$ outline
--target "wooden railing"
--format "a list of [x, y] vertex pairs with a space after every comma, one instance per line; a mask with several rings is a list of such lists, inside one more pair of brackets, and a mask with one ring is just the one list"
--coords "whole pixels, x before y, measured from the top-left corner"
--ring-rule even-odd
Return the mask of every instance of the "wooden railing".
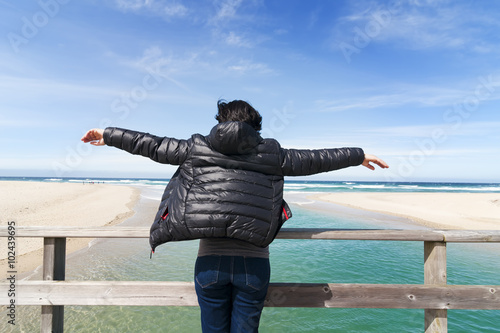
[[[447, 332], [447, 309], [471, 309], [500, 310], [500, 285], [447, 285], [446, 244], [450, 242], [500, 242], [500, 231], [430, 230], [365, 230], [313, 229], [282, 229], [277, 238], [284, 239], [372, 240], [411, 241], [424, 241], [424, 284], [360, 284], [308, 283], [271, 283], [265, 305], [273, 307], [382, 308], [425, 309], [425, 332]], [[63, 332], [64, 305], [170, 306], [198, 306], [193, 283], [189, 282], [119, 281], [65, 281], [65, 256], [66, 238], [149, 238], [149, 228], [109, 227], [15, 227], [15, 237], [44, 237], [43, 281], [15, 281], [15, 305], [30, 305], [41, 306], [41, 332]], [[0, 304], [9, 306], [12, 302], [8, 292], [12, 285], [10, 281], [0, 283]], [[9, 237], [9, 231], [7, 227], [0, 227], [0, 237]]]

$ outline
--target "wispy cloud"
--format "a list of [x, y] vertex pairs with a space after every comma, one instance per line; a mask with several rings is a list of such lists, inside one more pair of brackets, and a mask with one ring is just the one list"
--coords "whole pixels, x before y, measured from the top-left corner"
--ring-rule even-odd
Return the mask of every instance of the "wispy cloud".
[[[16, 117], [17, 118], [13, 118], [9, 115], [14, 114], [22, 114], [27, 112], [20, 110], [16, 110], [10, 109], [6, 110], [4, 109], [2, 113], [6, 112], [6, 115], [0, 116], [0, 128], [47, 128], [54, 128], [62, 125], [60, 123], [56, 122], [52, 119], [43, 119], [33, 117], [28, 119]], [[3, 145], [4, 144], [8, 143], [3, 141]], [[11, 139], [14, 140], [19, 140], [17, 139]]]
[[129, 11], [133, 11], [141, 9], [150, 7], [153, 1], [149, 0], [115, 0], [115, 2], [118, 7], [119, 8], [123, 10]]
[[115, 3], [118, 9], [127, 12], [143, 13], [147, 13], [150, 15], [154, 15], [169, 19], [175, 17], [183, 17], [187, 15], [189, 11], [187, 7], [181, 3], [177, 1], [149, 0], [115, 0]]
[[236, 73], [240, 75], [245, 74], [250, 74], [248, 73], [260, 75], [265, 74], [272, 74], [276, 72], [266, 65], [267, 64], [253, 62], [249, 60], [241, 60], [237, 63], [228, 66], [228, 70]]
[[233, 31], [231, 31], [227, 36], [225, 40], [227, 44], [233, 46], [250, 48], [255, 44], [248, 39], [246, 39], [239, 35], [238, 35]]
[[[214, 0], [212, 9], [213, 13], [207, 18], [207, 28], [211, 30], [213, 36], [215, 41], [223, 41], [228, 47], [239, 47], [248, 49], [256, 46], [269, 39], [266, 35], [258, 32], [259, 26], [265, 24], [263, 18], [256, 15], [254, 10], [260, 7], [260, 3], [253, 1], [244, 2], [241, 0]], [[243, 25], [246, 28], [242, 29]]]
[[225, 0], [221, 1], [214, 2], [217, 9], [215, 15], [211, 18], [210, 23], [216, 25], [222, 22], [230, 20], [236, 18], [238, 8], [242, 5], [242, 0]]
[[162, 12], [169, 17], [183, 17], [187, 15], [189, 11], [187, 7], [181, 4], [173, 4], [169, 5], [165, 5], [163, 8]]
[[190, 53], [189, 55], [177, 56], [177, 57], [172, 54], [165, 53], [159, 46], [152, 46], [145, 49], [140, 57], [136, 58], [123, 57], [116, 55], [112, 55], [115, 57], [125, 66], [145, 74], [160, 77], [171, 82], [183, 90], [189, 92], [190, 90], [187, 85], [183, 84], [180, 80], [175, 78], [176, 76], [186, 75], [186, 73], [192, 73], [203, 66], [203, 61], [199, 57], [197, 53]]
[[357, 35], [365, 34], [370, 42], [396, 42], [397, 46], [412, 49], [457, 49], [469, 51], [484, 52], [498, 51], [498, 46], [492, 43], [488, 43], [479, 35], [486, 30], [497, 30], [500, 24], [491, 12], [483, 11], [479, 9], [473, 10], [463, 3], [447, 1], [415, 1], [405, 3], [401, 2], [388, 3], [361, 2], [352, 7], [352, 14], [340, 18], [334, 30], [334, 43], [336, 47], [342, 42], [352, 43]]
[[1, 0], [0, 0], [0, 4], [4, 5], [2, 6], [7, 6], [14, 9], [17, 7], [15, 6], [11, 3], [12, 2]]
[[104, 86], [89, 85], [82, 83], [81, 84], [69, 82], [62, 80], [57, 80], [46, 78], [28, 78], [8, 76], [0, 76], [0, 96], [4, 95], [4, 99], [12, 99], [16, 97], [22, 100], [28, 96], [32, 99], [40, 98], [44, 100], [53, 98], [60, 99], [68, 99], [68, 100], [85, 97], [85, 98], [108, 97], [118, 94], [118, 90]]
[[[478, 101], [480, 103], [493, 100], [500, 100], [500, 80], [497, 80], [498, 75], [492, 75], [491, 78], [473, 79], [469, 80], [468, 84], [460, 82], [451, 84], [447, 83], [450, 87], [444, 87], [445, 84], [437, 86], [410, 84], [402, 84], [386, 85], [377, 87], [375, 91], [344, 91], [339, 98], [316, 100], [315, 105], [317, 110], [323, 112], [338, 112], [354, 110], [372, 109], [385, 107], [386, 108], [408, 105], [412, 105], [428, 107], [452, 107], [465, 101], [470, 97], [473, 98], [479, 96]], [[386, 94], [382, 91], [391, 92]]]
[[[437, 148], [432, 151], [432, 157], [455, 157], [460, 156], [483, 155], [485, 156], [492, 153], [491, 148], [465, 148], [447, 149], [443, 149]], [[408, 158], [408, 155], [412, 153], [412, 150], [400, 150], [388, 149], [384, 149], [377, 152], [380, 156], [384, 156], [384, 158], [393, 158], [397, 157], [402, 158]]]
[[193, 75], [210, 77], [215, 75], [220, 77], [226, 75], [271, 75], [277, 73], [265, 63], [253, 61], [249, 59], [238, 57], [220, 57], [217, 52], [192, 52], [188, 54], [177, 54], [167, 51], [163, 51], [161, 47], [157, 46], [153, 46], [144, 50], [142, 56], [136, 59], [124, 58], [120, 60], [124, 65], [135, 70], [146, 73], [153, 72], [173, 82], [184, 90], [189, 90], [186, 86], [182, 84], [182, 78], [188, 77]]
[[442, 135], [458, 137], [468, 137], [492, 135], [497, 135], [500, 126], [500, 122], [491, 122], [471, 121], [461, 123], [459, 127], [454, 124], [450, 124], [443, 121], [442, 123], [438, 123], [422, 125], [394, 126], [360, 129], [358, 129], [358, 133], [363, 133], [376, 136], [380, 138], [384, 137], [395, 138], [408, 138], [412, 139], [425, 137], [430, 138], [437, 129], [441, 131]]

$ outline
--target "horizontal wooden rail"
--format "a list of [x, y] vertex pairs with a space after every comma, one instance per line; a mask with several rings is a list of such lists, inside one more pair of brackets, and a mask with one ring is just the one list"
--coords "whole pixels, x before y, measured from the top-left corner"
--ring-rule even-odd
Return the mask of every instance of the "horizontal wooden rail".
[[[500, 242], [500, 230], [418, 230], [342, 229], [312, 229], [284, 228], [278, 234], [277, 239], [365, 240], [382, 241], [421, 241], [424, 245], [424, 285], [388, 284], [333, 284], [277, 283], [271, 284], [265, 306], [278, 307], [308, 307], [425, 309], [425, 333], [447, 333], [447, 309], [477, 309], [500, 310], [500, 285], [447, 285], [446, 246], [448, 242], [470, 242], [487, 243]], [[15, 281], [16, 296], [15, 305], [37, 305], [42, 307], [41, 332], [63, 332], [64, 306], [69, 305], [197, 306], [197, 301], [193, 283], [187, 282], [121, 281], [64, 281], [66, 238], [149, 238], [149, 227], [26, 227], [15, 225], [15, 237], [44, 237], [43, 281]], [[0, 286], [0, 304], [7, 305], [14, 300], [8, 297], [12, 283], [2, 282]], [[0, 237], [10, 237], [8, 227], [0, 226]]]
[[[378, 240], [401, 241], [427, 241], [450, 242], [500, 242], [500, 230], [479, 230], [475, 231], [467, 230], [410, 230], [388, 229], [327, 229], [283, 228], [279, 233], [277, 239], [297, 239], [352, 240]], [[16, 237], [72, 238], [149, 238], [149, 228], [143, 227], [34, 227], [16, 226]], [[3, 226], [0, 229], [0, 237], [8, 237], [8, 232], [7, 227]]]
[[[377, 284], [289, 283], [271, 283], [265, 305], [269, 307], [303, 307], [326, 308], [387, 308], [410, 309], [467, 309], [500, 310], [500, 286], [470, 285], [414, 285], [410, 284], [392, 285]], [[100, 305], [133, 306], [198, 306], [193, 282], [126, 281], [19, 281], [16, 286], [17, 290], [16, 304], [40, 306], [47, 305]], [[9, 287], [9, 283], [0, 283], [0, 305], [8, 305], [7, 291]]]

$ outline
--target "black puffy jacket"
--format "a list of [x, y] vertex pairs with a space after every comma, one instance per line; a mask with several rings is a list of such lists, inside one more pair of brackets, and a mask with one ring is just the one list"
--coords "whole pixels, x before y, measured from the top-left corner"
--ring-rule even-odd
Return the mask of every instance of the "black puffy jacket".
[[264, 139], [248, 124], [240, 122], [225, 122], [214, 127], [208, 136], [194, 134], [189, 140], [182, 140], [166, 137], [159, 137], [144, 133], [116, 128], [107, 128], [104, 132], [105, 144], [122, 149], [130, 153], [145, 156], [159, 163], [180, 165], [164, 191], [159, 209], [150, 231], [150, 244], [153, 251], [159, 245], [169, 241], [173, 241], [214, 237], [229, 237], [247, 241], [258, 246], [265, 247], [273, 241], [282, 224], [291, 214], [283, 198], [283, 188], [284, 176], [299, 176], [315, 174], [361, 164], [365, 158], [361, 148], [348, 148], [309, 150], [283, 149], [275, 139]]

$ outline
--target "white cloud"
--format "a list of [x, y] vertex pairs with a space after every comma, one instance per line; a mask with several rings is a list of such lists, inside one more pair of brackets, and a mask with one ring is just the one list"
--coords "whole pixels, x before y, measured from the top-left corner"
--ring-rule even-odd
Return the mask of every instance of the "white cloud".
[[369, 109], [382, 107], [395, 106], [401, 104], [401, 96], [397, 94], [391, 95], [385, 95], [371, 96], [363, 97], [359, 96], [355, 98], [347, 98], [328, 100], [323, 99], [315, 101], [316, 108], [321, 112], [340, 112], [347, 111], [355, 109]]
[[84, 95], [86, 99], [94, 97], [108, 97], [119, 94], [118, 90], [112, 89], [102, 86], [78, 84], [45, 78], [30, 78], [7, 76], [0, 76], [0, 96], [4, 96], [4, 101], [8, 99], [11, 100], [16, 97], [20, 100], [28, 98], [33, 99], [40, 98], [47, 101], [50, 98], [65, 99], [69, 100], [74, 99], [81, 99]]
[[141, 9], [150, 7], [153, 1], [151, 0], [115, 0], [116, 4], [118, 8], [126, 11], [135, 11]]
[[[431, 151], [433, 152], [428, 154], [430, 159], [430, 156], [435, 157], [452, 157], [472, 155], [482, 155], [486, 156], [492, 152], [492, 149], [480, 148], [467, 148], [445, 149], [440, 149], [437, 147]], [[377, 150], [377, 155], [382, 156], [387, 159], [389, 157], [394, 160], [395, 157], [406, 158], [417, 150], [418, 150], [416, 146], [414, 150], [400, 150], [388, 148], [384, 148]]]
[[336, 48], [343, 42], [353, 45], [357, 43], [384, 42], [396, 42], [398, 46], [411, 49], [427, 49], [431, 48], [468, 50], [483, 53], [498, 50], [497, 44], [487, 42], [478, 34], [485, 30], [480, 27], [490, 30], [497, 30], [500, 24], [491, 13], [483, 12], [469, 8], [464, 4], [446, 1], [419, 1], [415, 0], [405, 4], [401, 2], [395, 2], [396, 6], [385, 3], [375, 5], [371, 2], [362, 2], [352, 6], [353, 14], [347, 15], [339, 19], [334, 31], [334, 44]]
[[4, 173], [7, 170], [15, 170], [22, 173], [29, 171], [39, 171], [43, 172], [44, 176], [55, 176], [59, 177], [76, 176], [80, 174], [88, 175], [89, 173], [117, 175], [129, 175], [133, 174], [144, 177], [154, 175], [157, 177], [171, 177], [178, 166], [157, 163], [145, 157], [132, 155], [106, 147], [93, 147], [87, 155], [68, 154], [67, 152], [59, 152], [51, 151], [43, 155], [17, 156], [0, 156], [0, 171]]
[[158, 78], [159, 82], [165, 79], [171, 82], [183, 90], [189, 92], [190, 90], [187, 86], [177, 79], [173, 78], [177, 75], [183, 75], [192, 73], [205, 64], [199, 57], [197, 53], [193, 53], [182, 56], [175, 56], [172, 54], [165, 54], [159, 46], [152, 46], [145, 49], [141, 57], [135, 59], [123, 58], [116, 56], [123, 65], [143, 73], [147, 75], [151, 75]]
[[[373, 88], [375, 91], [342, 91], [339, 98], [315, 100], [316, 109], [322, 112], [339, 112], [358, 109], [362, 110], [386, 107], [393, 107], [407, 105], [414, 105], [428, 107], [452, 107], [455, 105], [464, 103], [471, 99], [480, 103], [500, 99], [500, 77], [497, 73], [469, 80], [465, 83], [455, 81], [454, 86], [444, 87], [446, 84], [433, 86], [428, 85], [406, 84], [397, 83]], [[378, 91], [386, 91], [392, 93], [381, 93]]]
[[226, 0], [224, 1], [223, 1], [218, 4], [219, 6], [218, 10], [215, 15], [212, 19], [212, 23], [217, 23], [224, 20], [230, 20], [236, 17], [237, 13], [236, 15], [238, 9], [242, 3], [242, 0]]
[[[249, 36], [261, 26], [266, 24], [265, 20], [260, 16], [255, 14], [255, 10], [263, 4], [259, 1], [225, 0], [213, 0], [213, 7], [208, 10], [209, 14], [206, 23], [216, 40], [222, 40], [231, 45], [243, 46], [248, 47], [253, 46], [267, 39], [267, 37], [257, 36]], [[245, 25], [245, 37], [243, 37], [240, 28]]]
[[235, 32], [231, 31], [228, 35], [225, 40], [228, 45], [240, 47], [244, 47], [249, 48], [253, 46], [253, 43], [246, 39], [236, 34]]
[[237, 64], [228, 66], [228, 70], [240, 74], [248, 74], [246, 73], [255, 74], [271, 74], [275, 72], [271, 69], [265, 64], [261, 63], [257, 63], [247, 60], [240, 60]]
[[[253, 61], [242, 58], [235, 60], [231, 58], [226, 59], [218, 57], [218, 53], [210, 52], [192, 52], [188, 54], [178, 55], [171, 53], [166, 54], [159, 46], [152, 46], [143, 51], [143, 55], [137, 59], [122, 59], [121, 62], [125, 65], [145, 73], [149, 73], [154, 72], [167, 79], [185, 90], [190, 90], [179, 81], [177, 81], [182, 77], [193, 75], [200, 76], [204, 72], [203, 76], [235, 74], [242, 75], [267, 75], [276, 73], [267, 64]], [[176, 77], [180, 78], [174, 79]]]
[[278, 28], [273, 31], [274, 34], [278, 36], [283, 35], [284, 35], [288, 34], [288, 30], [284, 28]]
[[382, 127], [363, 129], [359, 129], [355, 135], [359, 133], [371, 136], [390, 138], [432, 138], [434, 134], [441, 133], [442, 135], [441, 139], [446, 141], [445, 137], [472, 137], [483, 138], [488, 135], [497, 135], [500, 126], [500, 122], [484, 122], [464, 121], [459, 124], [453, 123], [453, 124], [443, 121], [442, 123], [438, 123], [422, 125], [393, 126], [387, 127]]
[[[62, 122], [47, 116], [48, 117], [42, 117], [34, 115], [30, 117], [19, 117], [19, 115], [24, 115], [29, 114], [30, 111], [20, 110], [14, 110], [9, 108], [7, 112], [3, 108], [2, 112], [6, 114], [0, 116], [0, 128], [7, 128], [11, 129], [14, 128], [21, 129], [48, 128], [57, 128], [64, 125]], [[3, 145], [8, 143], [4, 140], [2, 140]], [[19, 139], [11, 139], [14, 141], [19, 142]]]
[[470, 37], [466, 29], [463, 29], [464, 23], [459, 18], [461, 14], [459, 10], [448, 8], [433, 8], [432, 13], [420, 11], [417, 7], [410, 11], [402, 11], [392, 15], [386, 27], [382, 27], [380, 35], [375, 38], [382, 41], [392, 40], [407, 41], [406, 46], [415, 49], [422, 49], [434, 47], [445, 48], [461, 48], [470, 42]]
[[182, 4], [178, 2], [173, 1], [155, 0], [115, 0], [116, 6], [122, 11], [139, 13], [143, 12], [154, 15], [162, 17], [168, 19], [175, 17], [183, 17], [187, 15], [189, 11], [187, 7]]
[[168, 16], [170, 17], [175, 16], [180, 16], [178, 17], [185, 16], [188, 12], [188, 8], [181, 4], [173, 4], [171, 5], [167, 5], [163, 8], [163, 12]]

